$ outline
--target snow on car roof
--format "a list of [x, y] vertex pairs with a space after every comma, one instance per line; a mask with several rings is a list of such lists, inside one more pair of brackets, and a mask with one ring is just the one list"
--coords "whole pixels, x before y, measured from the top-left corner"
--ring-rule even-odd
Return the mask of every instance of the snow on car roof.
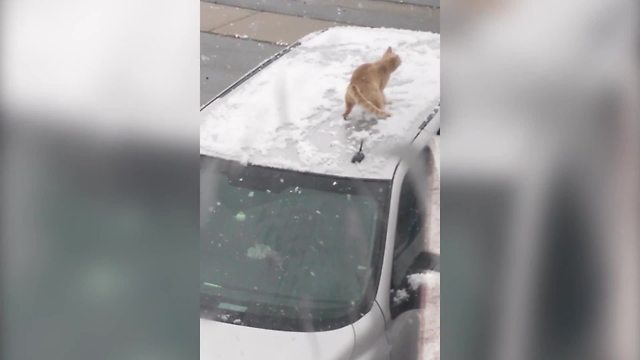
[[[218, 98], [201, 111], [200, 150], [202, 154], [256, 165], [338, 176], [375, 179], [391, 179], [398, 160], [393, 151], [394, 146], [409, 144], [418, 133], [420, 126], [440, 101], [440, 34], [394, 29], [350, 27], [336, 27], [303, 38], [299, 45], [223, 97]], [[377, 61], [390, 45], [404, 62], [392, 76], [385, 92], [390, 103], [385, 109], [393, 115], [386, 120], [376, 120], [357, 107], [347, 121], [343, 120], [344, 95], [352, 73], [361, 63]], [[362, 139], [366, 158], [360, 163], [355, 164], [350, 161], [358, 149]]]

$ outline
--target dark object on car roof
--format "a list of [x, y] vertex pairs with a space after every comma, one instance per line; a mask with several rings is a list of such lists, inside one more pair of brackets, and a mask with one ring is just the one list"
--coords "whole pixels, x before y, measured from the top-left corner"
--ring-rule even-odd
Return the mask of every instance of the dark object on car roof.
[[362, 152], [363, 142], [364, 142], [362, 139], [359, 150], [353, 157], [351, 161], [353, 163], [359, 163], [363, 161], [365, 157], [364, 153]]

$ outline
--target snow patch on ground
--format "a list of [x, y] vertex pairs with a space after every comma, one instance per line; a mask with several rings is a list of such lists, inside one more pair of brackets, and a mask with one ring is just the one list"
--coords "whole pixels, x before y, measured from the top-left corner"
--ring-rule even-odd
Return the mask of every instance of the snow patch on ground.
[[[398, 145], [409, 143], [417, 133], [419, 126], [438, 103], [440, 98], [440, 34], [393, 29], [346, 27], [337, 27], [304, 37], [302, 44], [254, 76], [227, 96], [217, 100], [203, 111], [200, 132], [201, 153], [247, 163], [303, 171], [353, 177], [388, 178], [392, 175], [397, 159], [391, 152]], [[402, 57], [403, 64], [392, 76], [385, 92], [391, 102], [386, 109], [393, 115], [387, 120], [375, 120], [360, 110], [352, 114], [349, 121], [344, 121], [341, 115], [344, 110], [344, 94], [352, 73], [361, 64], [378, 60], [389, 45]], [[361, 164], [353, 165], [350, 161], [360, 144], [361, 139], [365, 141], [363, 148], [367, 158]]]

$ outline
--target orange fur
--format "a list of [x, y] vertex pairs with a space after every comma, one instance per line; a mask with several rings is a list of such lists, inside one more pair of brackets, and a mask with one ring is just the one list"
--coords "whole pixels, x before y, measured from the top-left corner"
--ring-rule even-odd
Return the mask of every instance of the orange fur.
[[389, 47], [381, 59], [376, 62], [364, 64], [358, 67], [354, 72], [347, 90], [345, 98], [346, 109], [343, 115], [345, 121], [356, 104], [363, 106], [366, 110], [381, 118], [386, 118], [392, 115], [384, 110], [386, 101], [384, 90], [392, 73], [401, 65], [401, 58]]

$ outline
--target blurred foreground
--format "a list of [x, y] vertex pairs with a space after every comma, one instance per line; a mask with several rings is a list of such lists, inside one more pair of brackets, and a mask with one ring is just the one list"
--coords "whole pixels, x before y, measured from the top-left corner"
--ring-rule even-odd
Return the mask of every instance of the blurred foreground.
[[498, 0], [489, 2], [457, 1], [443, 3], [443, 66], [442, 227], [442, 359], [638, 359], [639, 296], [638, 179], [639, 134], [638, 113], [638, 1], [520, 1]]
[[67, 0], [61, 1], [3, 0], [0, 4], [0, 109], [2, 122], [1, 181], [2, 212], [0, 254], [0, 358], [4, 360], [25, 359], [198, 359], [198, 201], [199, 197], [198, 156], [198, 4], [184, 1], [122, 1]]

